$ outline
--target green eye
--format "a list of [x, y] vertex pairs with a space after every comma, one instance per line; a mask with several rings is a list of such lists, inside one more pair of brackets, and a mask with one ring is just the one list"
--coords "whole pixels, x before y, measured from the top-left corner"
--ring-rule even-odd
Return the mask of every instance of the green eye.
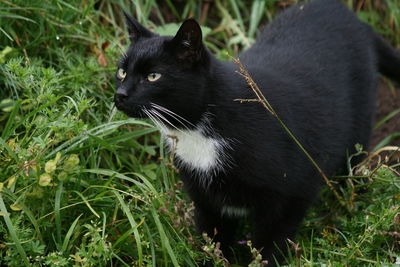
[[119, 79], [123, 81], [125, 79], [126, 75], [126, 73], [124, 69], [120, 68], [119, 67], [117, 74], [118, 79]]
[[148, 81], [153, 82], [158, 80], [161, 76], [161, 74], [157, 73], [150, 73], [149, 75], [148, 73], [147, 79]]

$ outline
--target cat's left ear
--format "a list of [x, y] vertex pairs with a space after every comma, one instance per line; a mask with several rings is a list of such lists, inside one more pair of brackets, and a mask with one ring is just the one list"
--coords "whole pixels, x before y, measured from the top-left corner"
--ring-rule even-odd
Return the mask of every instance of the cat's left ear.
[[155, 35], [154, 33], [153, 33], [143, 26], [131, 16], [124, 11], [124, 13], [123, 11], [126, 20], [127, 28], [128, 26], [129, 37], [132, 42], [136, 42], [138, 39], [143, 37], [145, 38], [149, 38]]
[[175, 46], [176, 52], [179, 58], [184, 59], [188, 59], [192, 61], [195, 61], [199, 59], [201, 55], [202, 45], [202, 32], [199, 24], [193, 19], [186, 19], [181, 26], [172, 41]]

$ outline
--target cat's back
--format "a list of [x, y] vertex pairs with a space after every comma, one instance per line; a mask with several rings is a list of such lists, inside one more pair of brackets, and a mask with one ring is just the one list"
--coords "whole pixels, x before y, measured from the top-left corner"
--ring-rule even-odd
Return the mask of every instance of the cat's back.
[[300, 64], [304, 66], [311, 65], [317, 68], [319, 63], [319, 59], [323, 58], [324, 61], [335, 60], [339, 57], [345, 57], [350, 56], [356, 46], [363, 51], [367, 52], [367, 48], [371, 47], [372, 39], [371, 30], [369, 26], [359, 21], [354, 13], [353, 13], [344, 5], [337, 0], [315, 0], [308, 3], [301, 3], [293, 6], [284, 11], [273, 20], [259, 35], [254, 45], [240, 56], [241, 61], [250, 68], [254, 66], [266, 65], [270, 65], [278, 68], [282, 65], [286, 66]]
[[[373, 42], [374, 35], [369, 26], [359, 21], [355, 15], [337, 0], [315, 0], [308, 3], [295, 5], [283, 12], [261, 32], [255, 44], [240, 56], [241, 61], [281, 118], [328, 174], [332, 174], [344, 165], [343, 155], [358, 142], [367, 148], [371, 124], [377, 74], [376, 54]], [[284, 166], [280, 169], [294, 171], [287, 176], [294, 181], [297, 173], [306, 173], [304, 168], [308, 163], [299, 151], [293, 149], [294, 145], [287, 137], [282, 129], [265, 115], [265, 110], [249, 104], [249, 110], [238, 115], [243, 120], [251, 114], [252, 121], [256, 121], [258, 125], [249, 123], [245, 126], [246, 135], [255, 137], [243, 140], [247, 147], [253, 147], [255, 151], [260, 148], [269, 151], [276, 149], [273, 157], [284, 164], [290, 162], [290, 166]], [[294, 192], [301, 187], [300, 192], [306, 192], [309, 185], [306, 179], [298, 179], [299, 183], [292, 182]], [[236, 90], [244, 93], [237, 98], [250, 98], [255, 96], [245, 86]], [[274, 171], [280, 167], [273, 166]], [[290, 190], [283, 185], [284, 190]]]

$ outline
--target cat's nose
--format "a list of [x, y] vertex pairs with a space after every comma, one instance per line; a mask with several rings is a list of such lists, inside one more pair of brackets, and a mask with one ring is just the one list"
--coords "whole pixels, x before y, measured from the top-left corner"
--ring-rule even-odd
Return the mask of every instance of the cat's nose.
[[115, 95], [115, 102], [119, 104], [123, 103], [127, 97], [129, 95], [125, 94], [121, 94], [117, 92]]
[[118, 104], [122, 104], [128, 96], [128, 93], [125, 87], [122, 86], [118, 88], [115, 95], [115, 102]]
[[126, 98], [128, 95], [127, 89], [123, 86], [121, 86], [117, 89], [116, 94], [116, 95], [120, 97], [121, 98]]

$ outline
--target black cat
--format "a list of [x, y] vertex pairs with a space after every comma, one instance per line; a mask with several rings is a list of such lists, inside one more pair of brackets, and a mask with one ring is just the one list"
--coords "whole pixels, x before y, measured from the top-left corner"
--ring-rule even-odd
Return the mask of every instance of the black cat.
[[[274, 257], [280, 260], [279, 250], [285, 251], [287, 238], [292, 239], [307, 209], [317, 196], [323, 183], [323, 179], [274, 118], [258, 103], [239, 103], [234, 99], [254, 99], [254, 95], [243, 78], [236, 73], [238, 66], [231, 62], [220, 62], [203, 46], [201, 29], [195, 20], [189, 19], [183, 23], [175, 37], [158, 35], [148, 30], [126, 14], [132, 44], [118, 66], [115, 102], [118, 109], [133, 117], [149, 117], [158, 125], [175, 159], [187, 192], [195, 204], [195, 221], [199, 233], [206, 232], [212, 238], [216, 232], [215, 240], [221, 242], [224, 254], [229, 258], [239, 218], [246, 215], [254, 225], [253, 242], [256, 247], [261, 249], [264, 258], [274, 265]], [[316, 0], [306, 4], [299, 4], [287, 9], [265, 28], [254, 45], [240, 55], [240, 59], [278, 114], [329, 177], [346, 165], [346, 153], [352, 153], [356, 142], [368, 147], [375, 104], [378, 72], [400, 80], [400, 53], [394, 50], [337, 0]]]

